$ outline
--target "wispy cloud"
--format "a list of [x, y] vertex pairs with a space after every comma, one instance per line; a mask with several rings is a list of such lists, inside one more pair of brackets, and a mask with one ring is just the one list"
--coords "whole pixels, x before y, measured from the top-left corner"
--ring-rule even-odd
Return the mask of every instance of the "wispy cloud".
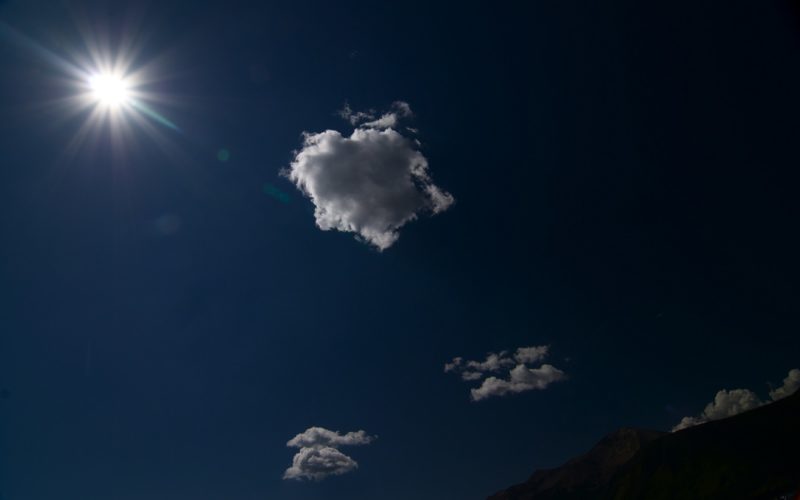
[[337, 112], [340, 117], [348, 121], [352, 125], [356, 125], [362, 122], [375, 119], [375, 110], [361, 111], [353, 111], [348, 102], [345, 102], [343, 108]]
[[401, 119], [413, 116], [413, 113], [408, 103], [401, 101], [395, 101], [392, 105], [391, 110], [375, 120], [364, 123], [360, 126], [368, 128], [377, 128], [381, 129], [397, 127], [401, 120]]
[[374, 128], [383, 129], [396, 127], [402, 119], [413, 117], [413, 112], [408, 103], [403, 101], [395, 101], [391, 106], [389, 110], [376, 119], [377, 114], [375, 110], [371, 109], [367, 111], [355, 111], [350, 107], [349, 103], [345, 102], [344, 106], [337, 114], [354, 126], [359, 126], [363, 128]]

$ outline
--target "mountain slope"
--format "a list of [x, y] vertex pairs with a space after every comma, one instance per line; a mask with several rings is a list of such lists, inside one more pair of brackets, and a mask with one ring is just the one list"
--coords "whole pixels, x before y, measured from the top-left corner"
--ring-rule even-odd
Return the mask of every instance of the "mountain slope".
[[797, 489], [800, 485], [800, 391], [792, 396], [731, 418], [715, 421], [668, 435], [649, 444], [615, 475], [608, 493], [608, 498], [619, 500], [632, 498], [665, 499], [730, 498], [770, 499]]
[[608, 486], [609, 482], [620, 466], [629, 461], [642, 446], [662, 436], [664, 433], [657, 431], [623, 428], [606, 436], [587, 453], [571, 460], [557, 468], [537, 471], [525, 482], [491, 496], [489, 500], [519, 500], [538, 499], [555, 500], [577, 498], [584, 498], [588, 495], [598, 493]]
[[495, 494], [488, 500], [609, 500], [646, 499], [650, 500], [711, 499], [772, 499], [797, 491], [800, 487], [800, 392], [780, 401], [746, 412], [734, 417], [705, 424], [670, 434], [629, 429], [622, 429], [604, 438], [588, 453], [554, 469], [538, 471], [526, 482]]

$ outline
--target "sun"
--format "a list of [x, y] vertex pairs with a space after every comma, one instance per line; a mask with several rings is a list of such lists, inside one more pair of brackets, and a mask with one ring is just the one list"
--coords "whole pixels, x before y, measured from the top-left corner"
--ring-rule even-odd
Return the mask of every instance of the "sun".
[[93, 97], [98, 103], [110, 107], [116, 107], [127, 104], [130, 100], [130, 95], [128, 86], [124, 78], [111, 74], [98, 74], [90, 77], [89, 82]]
[[171, 141], [173, 134], [183, 135], [184, 131], [164, 114], [164, 107], [179, 107], [182, 100], [163, 93], [165, 79], [164, 74], [175, 74], [171, 64], [176, 61], [177, 51], [168, 50], [168, 54], [153, 53], [151, 58], [144, 55], [154, 49], [136, 34], [147, 32], [143, 23], [149, 19], [145, 13], [126, 9], [126, 13], [139, 21], [129, 25], [126, 19], [123, 30], [110, 29], [118, 25], [110, 19], [79, 18], [81, 13], [76, 13], [77, 29], [54, 33], [54, 39], [74, 41], [51, 48], [0, 20], [0, 39], [4, 44], [8, 41], [49, 67], [48, 71], [36, 75], [52, 82], [46, 100], [35, 106], [55, 123], [75, 127], [74, 133], [65, 142], [61, 161], [71, 162], [86, 154], [96, 154], [101, 141], [108, 146], [113, 166], [126, 164], [136, 156], [129, 155], [131, 146], [138, 146], [142, 135], [155, 142], [160, 150], [176, 158], [183, 155], [181, 148]]

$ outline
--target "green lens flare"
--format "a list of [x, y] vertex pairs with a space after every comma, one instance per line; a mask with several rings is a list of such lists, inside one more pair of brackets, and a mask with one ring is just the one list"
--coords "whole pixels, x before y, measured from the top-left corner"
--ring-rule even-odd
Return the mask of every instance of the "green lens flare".
[[157, 122], [173, 130], [180, 132], [179, 127], [169, 120], [154, 110], [143, 103], [137, 100], [131, 100], [130, 103], [131, 105], [143, 113]]

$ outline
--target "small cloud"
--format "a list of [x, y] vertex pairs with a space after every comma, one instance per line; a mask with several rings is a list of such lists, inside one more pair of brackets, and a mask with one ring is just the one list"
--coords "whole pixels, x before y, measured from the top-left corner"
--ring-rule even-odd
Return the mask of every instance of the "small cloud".
[[[412, 115], [409, 104], [399, 101], [393, 104], [391, 112], [372, 122], [360, 124], [349, 137], [334, 130], [304, 134], [303, 146], [283, 174], [314, 203], [316, 225], [321, 229], [355, 233], [358, 239], [373, 245], [382, 251], [394, 244], [399, 237], [399, 229], [424, 213], [439, 214], [454, 204], [454, 197], [434, 184], [430, 176], [427, 158], [418, 150], [418, 143], [392, 128], [395, 121]], [[372, 112], [356, 113], [346, 104], [339, 114], [353, 123], [358, 123], [366, 117], [373, 117]]]
[[800, 388], [800, 370], [793, 368], [785, 379], [783, 386], [769, 392], [771, 401], [762, 401], [755, 392], [745, 389], [721, 390], [717, 392], [713, 401], [707, 405], [701, 415], [685, 417], [673, 428], [672, 433], [691, 427], [712, 421], [734, 416], [746, 411], [768, 404], [772, 401], [776, 401], [792, 394]]
[[770, 398], [774, 401], [782, 399], [796, 392], [800, 387], [800, 369], [792, 369], [784, 380], [784, 385], [769, 392]]
[[[502, 351], [498, 353], [488, 353], [484, 361], [465, 360], [458, 356], [444, 366], [444, 371], [459, 373], [463, 381], [476, 381], [485, 378], [479, 387], [471, 389], [470, 393], [472, 401], [479, 401], [490, 397], [545, 389], [552, 383], [566, 379], [566, 373], [550, 364], [544, 364], [535, 368], [526, 365], [536, 363], [545, 359], [549, 353], [549, 345], [518, 348], [512, 356], [508, 351]], [[507, 372], [507, 377], [503, 378], [488, 374]]]
[[340, 116], [354, 126], [362, 122], [375, 119], [375, 111], [373, 110], [354, 112], [350, 106], [346, 101], [343, 108], [336, 113]]
[[488, 353], [486, 359], [483, 361], [469, 361], [464, 365], [468, 368], [480, 372], [496, 372], [514, 366], [516, 363], [508, 355], [507, 351], [502, 351], [499, 353]]
[[455, 357], [450, 363], [446, 363], [444, 366], [444, 372], [446, 373], [454, 371], [458, 369], [463, 363], [463, 358], [461, 357]]
[[677, 425], [672, 428], [671, 432], [675, 432], [691, 427], [707, 422], [708, 420], [704, 419], [701, 417], [683, 417]]
[[519, 363], [534, 363], [544, 359], [548, 354], [550, 346], [542, 346], [522, 347], [517, 349], [513, 358]]
[[397, 113], [402, 117], [410, 117], [414, 115], [408, 103], [403, 101], [395, 101], [392, 105], [392, 107], [396, 113]]
[[357, 462], [350, 457], [339, 451], [337, 447], [364, 445], [371, 443], [376, 437], [367, 435], [363, 430], [343, 434], [320, 427], [312, 427], [292, 438], [287, 443], [288, 447], [299, 448], [298, 452], [294, 455], [291, 467], [287, 468], [283, 475], [283, 479], [306, 480], [318, 481], [333, 475], [341, 475], [355, 470], [358, 466]]
[[[348, 121], [351, 125], [366, 128], [372, 128], [383, 129], [396, 127], [402, 119], [412, 117], [413, 113], [409, 104], [403, 101], [396, 101], [392, 103], [389, 111], [376, 118], [377, 115], [375, 110], [371, 109], [367, 111], [353, 111], [349, 103], [345, 102], [344, 106], [337, 114], [342, 118]], [[406, 126], [407, 130], [417, 133], [417, 130]]]
[[375, 438], [366, 434], [366, 432], [362, 430], [347, 433], [343, 435], [336, 431], [332, 431], [321, 427], [312, 427], [299, 434], [286, 443], [288, 447], [302, 448], [305, 447], [331, 447], [346, 446], [365, 445], [371, 443]]
[[284, 472], [283, 479], [289, 479], [302, 480], [306, 479], [318, 481], [332, 475], [341, 475], [356, 469], [359, 465], [352, 458], [331, 447], [323, 447], [321, 448], [303, 448], [298, 451], [293, 458], [293, 464]]
[[384, 114], [378, 119], [361, 124], [362, 127], [383, 129], [396, 127], [402, 118], [407, 118], [413, 116], [413, 113], [408, 103], [401, 101], [395, 101], [392, 105], [392, 110]]
[[566, 379], [565, 373], [552, 365], [545, 364], [538, 368], [531, 369], [521, 364], [514, 367], [509, 373], [508, 379], [499, 379], [493, 376], [485, 379], [480, 387], [472, 389], [470, 393], [472, 401], [479, 401], [494, 396], [501, 396], [533, 390], [545, 390], [550, 384]]

